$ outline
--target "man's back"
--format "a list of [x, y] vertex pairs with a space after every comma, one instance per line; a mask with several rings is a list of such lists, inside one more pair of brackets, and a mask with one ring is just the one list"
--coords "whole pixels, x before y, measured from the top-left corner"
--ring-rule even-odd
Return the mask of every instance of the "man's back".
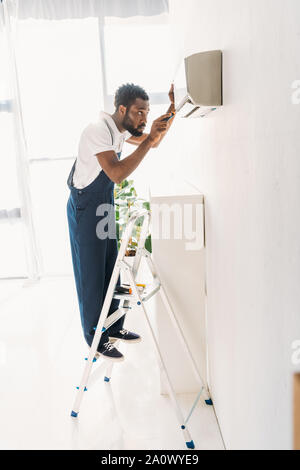
[[96, 155], [102, 152], [112, 150], [117, 153], [121, 152], [125, 140], [130, 137], [131, 134], [127, 131], [121, 133], [118, 129], [114, 121], [110, 115], [102, 111], [97, 122], [91, 123], [84, 129], [81, 135], [79, 143], [78, 155], [73, 180], [74, 186], [79, 189], [81, 189], [89, 185], [98, 175], [101, 170], [101, 167]]

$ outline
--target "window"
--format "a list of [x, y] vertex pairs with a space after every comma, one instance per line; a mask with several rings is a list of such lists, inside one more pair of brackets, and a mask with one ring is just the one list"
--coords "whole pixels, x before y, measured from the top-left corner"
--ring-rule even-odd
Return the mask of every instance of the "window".
[[83, 129], [89, 122], [97, 119], [99, 111], [103, 106], [102, 97], [101, 66], [98, 23], [97, 18], [52, 21], [28, 19], [18, 21], [17, 30], [16, 53], [22, 110], [30, 169], [30, 186], [35, 228], [42, 262], [42, 275], [64, 275], [72, 272], [66, 211], [66, 205], [68, 196], [67, 177], [77, 153], [79, 138]]
[[165, 23], [148, 23], [144, 24], [136, 23], [132, 24], [120, 19], [117, 24], [111, 20], [107, 19], [105, 25], [99, 25], [100, 29], [100, 44], [102, 48], [103, 66], [103, 81], [105, 85], [104, 91], [105, 93], [104, 99], [106, 107], [109, 111], [113, 111], [113, 97], [116, 90], [121, 84], [129, 82], [137, 84], [143, 87], [149, 95], [151, 104], [163, 104], [168, 102], [167, 92], [170, 86], [172, 66], [172, 37], [170, 24]]
[[28, 154], [30, 159], [70, 157], [76, 156], [79, 137], [83, 129], [91, 120], [96, 119], [102, 105], [100, 51], [98, 31], [98, 21], [94, 18], [55, 21], [27, 19], [18, 22], [17, 60], [25, 131], [28, 149]]

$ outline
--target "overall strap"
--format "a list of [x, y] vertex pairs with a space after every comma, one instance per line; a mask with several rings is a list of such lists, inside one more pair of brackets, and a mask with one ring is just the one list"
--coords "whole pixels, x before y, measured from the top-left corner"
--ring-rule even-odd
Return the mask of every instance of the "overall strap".
[[111, 136], [112, 142], [112, 146], [114, 142], [113, 136], [113, 132], [112, 129], [106, 119], [104, 117], [104, 120], [107, 126]]

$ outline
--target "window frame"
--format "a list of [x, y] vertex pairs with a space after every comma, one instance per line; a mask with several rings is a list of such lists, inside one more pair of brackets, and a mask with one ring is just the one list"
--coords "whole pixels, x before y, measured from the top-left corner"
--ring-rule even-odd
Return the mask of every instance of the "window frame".
[[[106, 51], [105, 30], [105, 18], [98, 18], [99, 38], [100, 48], [101, 58], [100, 56], [101, 64], [101, 69], [103, 89], [103, 101], [105, 109], [113, 109], [114, 99], [114, 95], [109, 94], [107, 91], [108, 90], [107, 83]], [[166, 92], [164, 91], [162, 92], [152, 93], [148, 93], [149, 99], [152, 105], [160, 105], [169, 104], [169, 100]]]

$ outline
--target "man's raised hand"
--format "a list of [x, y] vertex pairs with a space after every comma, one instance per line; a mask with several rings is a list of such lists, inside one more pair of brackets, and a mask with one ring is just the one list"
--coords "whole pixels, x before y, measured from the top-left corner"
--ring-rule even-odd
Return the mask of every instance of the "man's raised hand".
[[151, 139], [152, 145], [153, 147], [160, 139], [162, 134], [167, 131], [168, 127], [168, 122], [162, 120], [170, 117], [171, 113], [166, 113], [155, 120], [153, 121], [150, 133], [149, 134], [149, 138]]

